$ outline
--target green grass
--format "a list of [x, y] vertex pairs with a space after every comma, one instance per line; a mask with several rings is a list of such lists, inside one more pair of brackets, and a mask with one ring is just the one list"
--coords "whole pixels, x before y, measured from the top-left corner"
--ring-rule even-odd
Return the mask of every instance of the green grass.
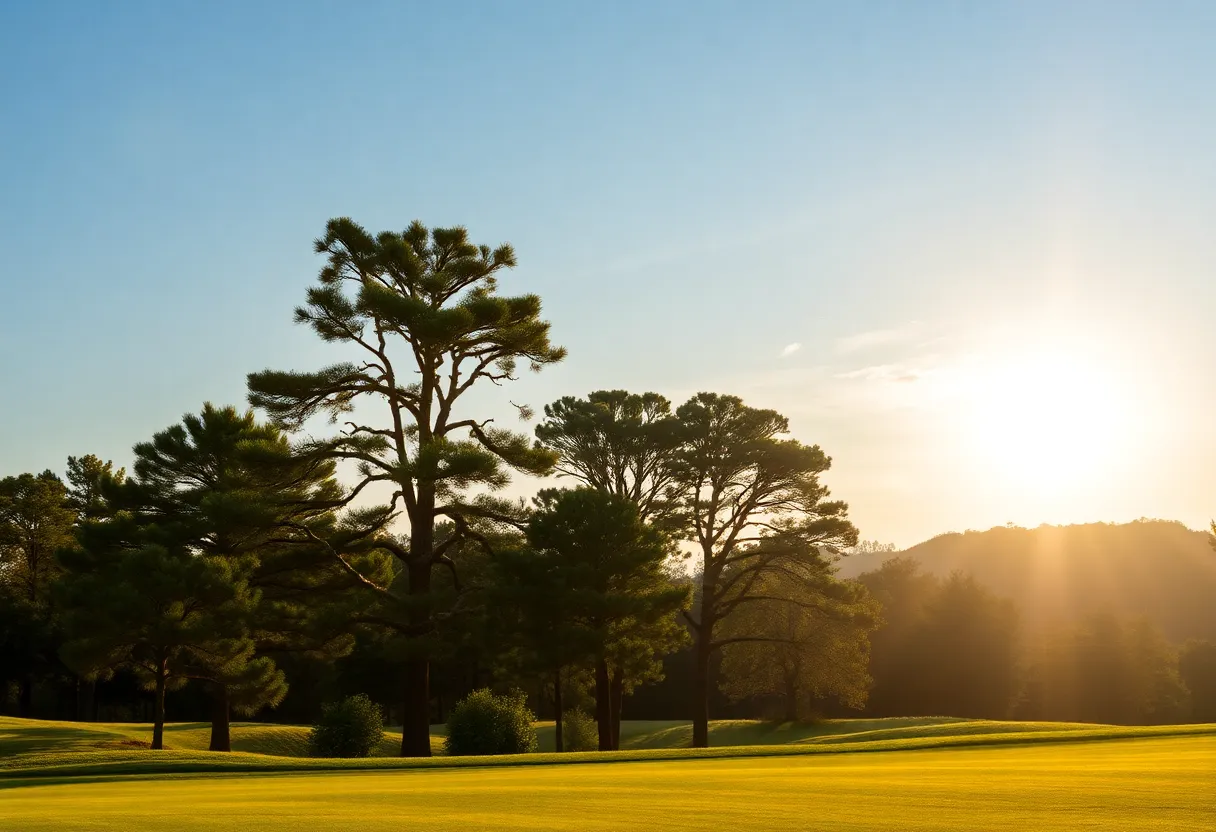
[[[553, 754], [553, 723], [537, 723], [541, 753], [511, 757], [404, 760], [393, 757], [399, 739], [387, 731], [381, 756], [362, 760], [323, 760], [304, 758], [306, 727], [234, 723], [234, 754], [207, 753], [209, 725], [201, 723], [166, 725], [167, 750], [156, 752], [130, 745], [150, 739], [150, 725], [51, 722], [0, 718], [0, 829], [7, 830], [291, 830], [509, 830], [728, 829], [734, 832], [776, 829], [871, 830], [1211, 830], [1216, 810], [1216, 726], [1123, 727], [1057, 723], [1023, 723], [934, 718], [829, 721], [817, 724], [717, 721], [711, 727], [712, 749], [687, 749], [691, 727], [685, 722], [627, 722], [622, 725], [622, 752]], [[443, 728], [435, 727], [431, 744], [441, 749]]]
[[[31, 832], [72, 829], [104, 830], [366, 830], [595, 830], [911, 830], [1131, 830], [1210, 831], [1216, 812], [1216, 726], [1206, 732], [1170, 737], [1079, 742], [1021, 743], [868, 753], [839, 753], [844, 743], [809, 744], [822, 752], [792, 755], [622, 762], [614, 765], [502, 765], [435, 770], [434, 764], [406, 770], [283, 774], [180, 776], [50, 784], [0, 790], [0, 828]], [[653, 756], [689, 751], [621, 752]], [[808, 744], [796, 743], [786, 750], [806, 749]]]

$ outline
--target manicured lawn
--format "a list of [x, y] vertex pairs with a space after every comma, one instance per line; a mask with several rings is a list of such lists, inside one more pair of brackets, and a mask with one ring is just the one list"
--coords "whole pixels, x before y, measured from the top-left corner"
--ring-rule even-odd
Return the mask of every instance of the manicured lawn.
[[391, 771], [141, 777], [66, 784], [35, 780], [0, 790], [0, 828], [36, 832], [47, 830], [369, 830], [680, 830], [1018, 830], [1158, 830], [1211, 832], [1216, 814], [1216, 734], [1175, 737], [961, 747], [875, 753], [821, 753], [784, 756], [625, 762], [609, 764], [425, 768]]

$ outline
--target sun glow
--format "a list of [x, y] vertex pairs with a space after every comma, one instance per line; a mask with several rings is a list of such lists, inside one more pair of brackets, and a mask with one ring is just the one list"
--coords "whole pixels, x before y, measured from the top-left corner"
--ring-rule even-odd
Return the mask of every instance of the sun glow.
[[1006, 485], [1056, 493], [1074, 492], [1100, 483], [1114, 469], [1112, 465], [1135, 437], [1134, 402], [1115, 371], [1077, 351], [1049, 349], [988, 362], [974, 368], [965, 386], [966, 413], [965, 420], [973, 455], [983, 468]]

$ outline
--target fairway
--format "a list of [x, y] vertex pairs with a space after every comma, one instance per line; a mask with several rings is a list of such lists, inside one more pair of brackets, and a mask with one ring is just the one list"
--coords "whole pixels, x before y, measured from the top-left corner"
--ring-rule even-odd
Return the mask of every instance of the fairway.
[[781, 757], [421, 770], [145, 778], [22, 786], [0, 790], [0, 828], [37, 832], [44, 830], [432, 830], [523, 830], [722, 829], [735, 831], [780, 829], [881, 830], [1211, 830], [1216, 810], [1216, 736], [1203, 735], [1156, 739], [1125, 739], [1080, 743]]

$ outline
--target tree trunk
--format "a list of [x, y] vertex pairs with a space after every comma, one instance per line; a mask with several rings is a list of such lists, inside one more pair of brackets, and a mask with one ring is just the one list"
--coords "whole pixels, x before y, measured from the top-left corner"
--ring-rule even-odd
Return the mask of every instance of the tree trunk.
[[623, 670], [615, 668], [610, 681], [610, 705], [612, 740], [612, 750], [620, 750], [620, 726], [623, 697]]
[[[408, 658], [405, 665], [405, 689], [401, 753], [403, 757], [431, 757], [430, 723], [429, 657], [424, 653]], [[411, 559], [407, 567], [410, 596], [424, 596], [429, 594], [434, 546], [435, 498], [434, 487], [419, 484], [417, 495], [417, 506], [411, 514], [410, 551]], [[430, 625], [431, 613], [428, 604], [421, 603], [423, 599], [412, 597], [409, 612], [409, 622], [416, 635], [424, 634]]]
[[563, 741], [563, 717], [562, 690], [561, 667], [555, 671], [554, 682], [554, 701], [555, 723], [555, 751], [559, 753], [564, 752]]
[[165, 695], [167, 671], [167, 662], [162, 660], [157, 670], [155, 685], [154, 726], [152, 744], [152, 749], [163, 749], [163, 743], [165, 712]]
[[402, 736], [401, 757], [431, 757], [430, 735], [429, 692], [429, 663], [426, 658], [416, 657], [405, 661], [405, 693]]
[[705, 748], [709, 746], [708, 737], [710, 680], [710, 641], [711, 635], [704, 623], [701, 628], [694, 632], [696, 641], [695, 653], [693, 720], [693, 735], [692, 748]]
[[230, 725], [230, 710], [229, 693], [226, 685], [216, 683], [212, 688], [212, 720], [209, 750], [215, 752], [231, 752]]
[[596, 663], [595, 682], [596, 716], [598, 731], [598, 750], [603, 751], [612, 750], [612, 744], [610, 680], [606, 661], [601, 659]]

